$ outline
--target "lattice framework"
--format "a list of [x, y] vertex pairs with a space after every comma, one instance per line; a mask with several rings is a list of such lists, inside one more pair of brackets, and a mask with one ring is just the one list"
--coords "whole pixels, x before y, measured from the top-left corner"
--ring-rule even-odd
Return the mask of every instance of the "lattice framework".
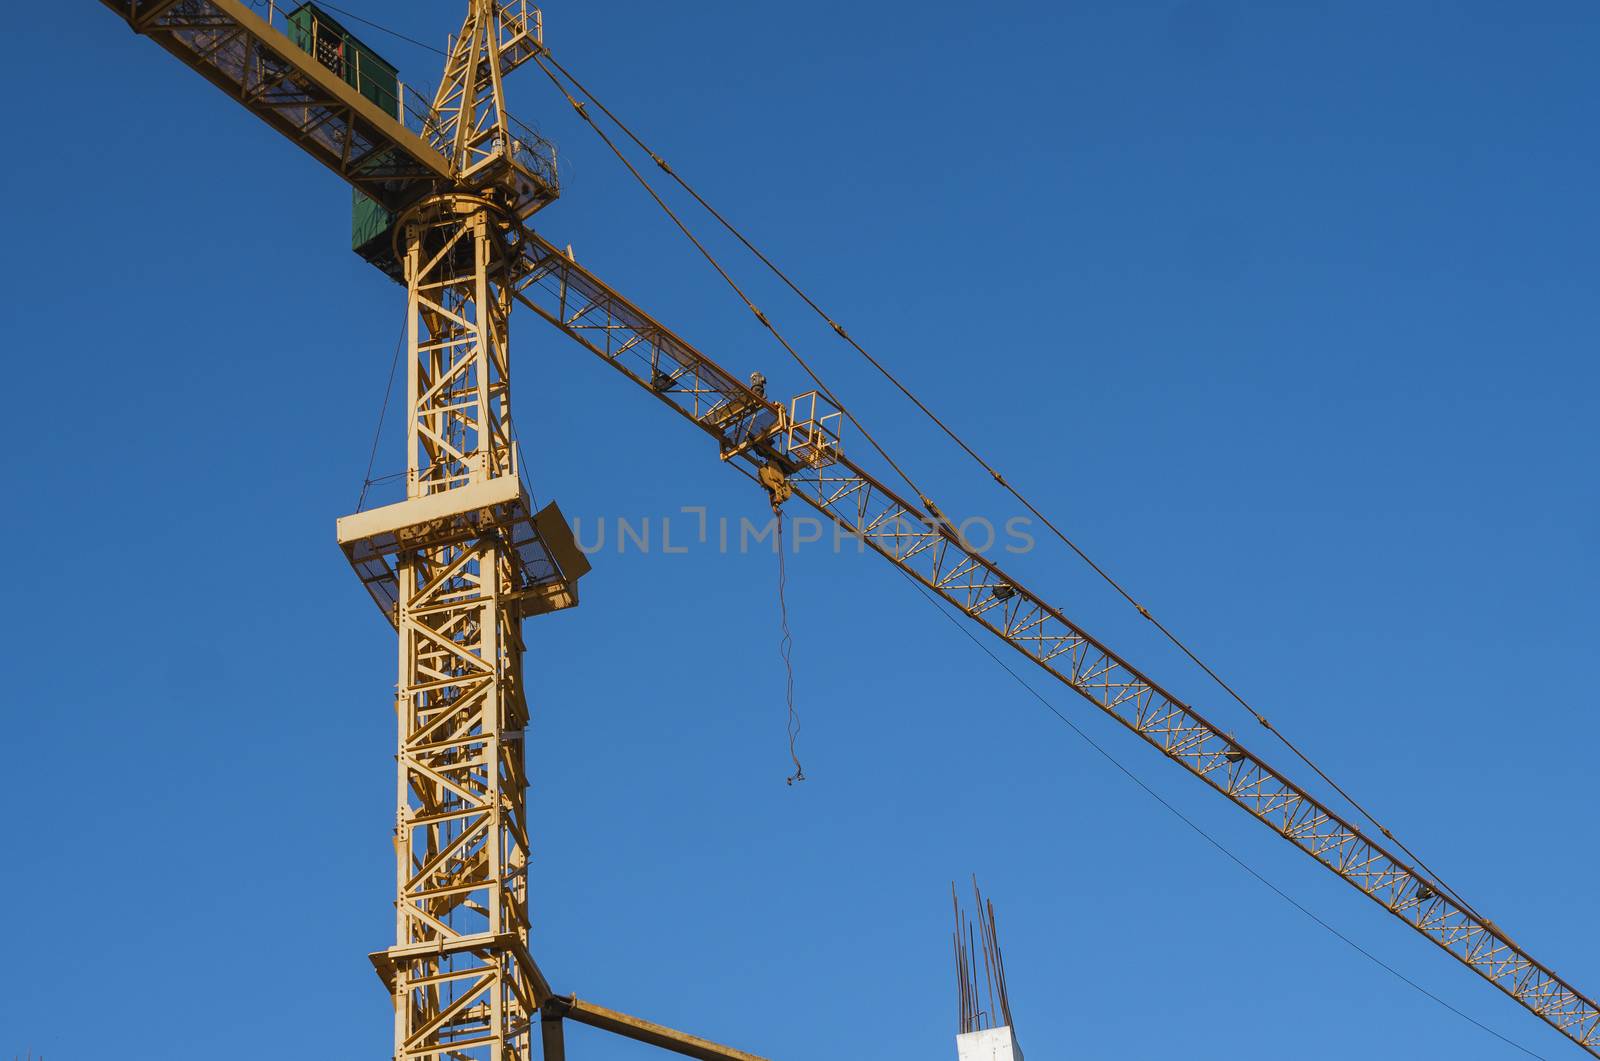
[[[397, 558], [399, 659], [395, 946], [386, 952], [395, 1004], [395, 1057], [402, 1059], [467, 1058], [506, 1061], [528, 1058], [541, 991], [528, 947], [528, 839], [523, 748], [528, 713], [521, 682], [520, 586], [506, 527], [488, 525], [469, 538], [402, 550]], [[516, 474], [515, 449], [510, 438], [505, 223], [493, 206], [471, 196], [448, 196], [427, 202], [402, 219], [409, 307], [408, 431], [408, 497], [421, 499]]]

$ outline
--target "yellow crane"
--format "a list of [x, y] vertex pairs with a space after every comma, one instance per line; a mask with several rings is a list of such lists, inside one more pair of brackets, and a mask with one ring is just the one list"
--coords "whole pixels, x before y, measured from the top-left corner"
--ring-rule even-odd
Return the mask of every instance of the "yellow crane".
[[317, 5], [237, 0], [101, 0], [111, 10], [346, 180], [355, 189], [354, 244], [361, 255], [407, 288], [407, 499], [338, 520], [338, 542], [398, 636], [395, 942], [370, 957], [394, 1000], [394, 1056], [400, 1060], [445, 1058], [529, 1059], [538, 1039], [547, 1058], [563, 1057], [561, 1021], [574, 1019], [696, 1058], [750, 1058], [754, 1056], [553, 992], [529, 950], [521, 620], [577, 604], [577, 582], [589, 568], [556, 506], [535, 512], [521, 483], [512, 426], [508, 327], [513, 303], [521, 303], [714, 439], [721, 458], [767, 490], [775, 509], [800, 503], [847, 533], [1597, 1058], [1600, 1054], [1600, 1007], [1413, 861], [1389, 835], [1373, 837], [1128, 662], [963, 539], [958, 524], [925, 498], [901, 496], [840, 444], [840, 411], [820, 387], [784, 403], [767, 397], [764, 381], [743, 382], [531, 228], [529, 219], [559, 196], [555, 147], [507, 113], [503, 78], [520, 65], [546, 55], [539, 14], [523, 0], [471, 0], [435, 93], [410, 93], [389, 65]]

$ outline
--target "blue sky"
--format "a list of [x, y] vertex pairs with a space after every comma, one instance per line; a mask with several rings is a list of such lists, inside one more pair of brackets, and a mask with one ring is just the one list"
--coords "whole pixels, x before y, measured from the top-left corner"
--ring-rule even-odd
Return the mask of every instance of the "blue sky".
[[[1600, 990], [1593, 876], [1596, 535], [1595, 71], [1600, 19], [1592, 5], [1383, 5], [822, 3], [549, 4], [546, 36], [558, 55], [1150, 606], [1520, 943], [1590, 993]], [[402, 309], [399, 290], [347, 250], [349, 196], [336, 180], [95, 3], [45, 4], [9, 28], [2, 68], [10, 98], [35, 101], [7, 148], [7, 321], [16, 363], [10, 552], [9, 857], [0, 881], [13, 957], [0, 972], [0, 1050], [49, 1057], [388, 1056], [389, 1004], [364, 956], [390, 942], [393, 639], [333, 546], [333, 521], [356, 504]], [[777, 1058], [953, 1058], [948, 883], [976, 872], [999, 908], [1020, 1038], [1030, 1058], [1524, 1057], [1376, 967], [1239, 870], [1049, 716], [878, 559], [809, 548], [788, 563], [806, 785], [788, 788], [773, 556], [695, 549], [599, 554], [577, 610], [528, 624], [536, 951], [558, 988]], [[582, 519], [762, 515], [765, 500], [692, 430], [530, 314], [514, 320], [517, 422], [536, 489]], [[511, 82], [513, 108], [561, 143], [566, 196], [539, 219], [542, 232], [734, 370], [763, 370], [775, 394], [805, 390], [794, 370], [531, 67]], [[1581, 1057], [1564, 1039], [1064, 691], [1045, 691], [1094, 738], [1271, 881], [1427, 990], [1542, 1057]], [[759, 301], [949, 510], [1005, 519], [1016, 509], [834, 339], [740, 260]], [[1243, 735], [1246, 721], [1070, 555], [1043, 539], [1009, 566], [1128, 657]], [[343, 5], [432, 42], [456, 26], [459, 4], [346, 0]], [[371, 33], [414, 85], [437, 78], [436, 55]], [[575, 1030], [574, 1057], [626, 1061], [647, 1051]], [[377, 471], [403, 465], [400, 439], [386, 432]]]

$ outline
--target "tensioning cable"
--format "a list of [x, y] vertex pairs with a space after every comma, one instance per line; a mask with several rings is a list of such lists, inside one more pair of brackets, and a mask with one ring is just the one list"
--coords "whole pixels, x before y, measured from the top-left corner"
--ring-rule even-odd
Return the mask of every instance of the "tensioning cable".
[[572, 95], [544, 61], [549, 55], [548, 49], [534, 56], [535, 61], [576, 112], [600, 138], [653, 200], [800, 368], [805, 372], [822, 396], [832, 403], [918, 497], [935, 517], [942, 517], [936, 505], [826, 384], [814, 369], [783, 336], [764, 312], [760, 310], [718, 260], [689, 228], [588, 113], [586, 106]]
[[[1482, 918], [1441, 876], [1246, 699], [1044, 513], [972, 446], [927, 406], [908, 386], [862, 345], [729, 220], [709, 202], [545, 48], [539, 59], [541, 68], [585, 120], [600, 135], [658, 203], [742, 297], [738, 287], [628, 161], [549, 68], [544, 65], [546, 61], [602, 112], [617, 128], [834, 331], [1007, 492], [1075, 554], [1172, 644], [1248, 713], [1261, 726], [1371, 824], [1433, 878], [1441, 891], [1473, 916]], [[930, 508], [935, 517], [944, 517], [863, 428], [863, 434]], [[844, 408], [791, 348], [779, 338], [831, 402]], [[745, 299], [750, 308], [771, 329], [764, 315]]]

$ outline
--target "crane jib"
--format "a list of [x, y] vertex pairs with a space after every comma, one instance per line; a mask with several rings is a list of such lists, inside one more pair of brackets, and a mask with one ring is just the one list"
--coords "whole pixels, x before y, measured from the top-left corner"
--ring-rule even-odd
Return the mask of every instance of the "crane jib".
[[[965, 545], [949, 521], [903, 499], [840, 451], [825, 461], [789, 460], [784, 427], [794, 422], [783, 406], [766, 399], [542, 238], [530, 232], [522, 244], [524, 261], [515, 292], [524, 305], [716, 438], [724, 452], [757, 467], [774, 460], [782, 462], [795, 496], [928, 588], [1321, 864], [1594, 1055], [1600, 1058], [1600, 1006], [1514, 943], [1504, 931], [1457, 905], [1439, 884], [1410, 866], [1128, 663], [983, 555]], [[728, 409], [766, 408], [774, 425], [758, 440], [736, 434], [749, 418], [720, 415]]]

